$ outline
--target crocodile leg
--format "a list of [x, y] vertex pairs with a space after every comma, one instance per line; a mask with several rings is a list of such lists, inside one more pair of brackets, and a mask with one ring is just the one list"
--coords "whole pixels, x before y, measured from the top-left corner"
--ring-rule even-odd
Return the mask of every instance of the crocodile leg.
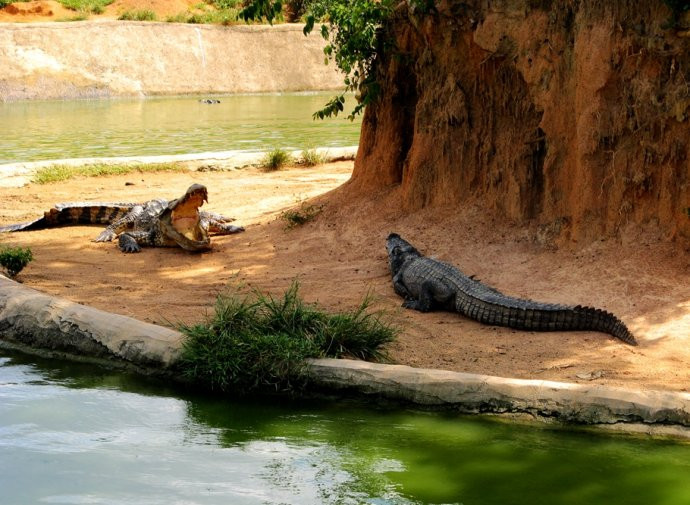
[[427, 312], [440, 305], [445, 305], [455, 297], [455, 290], [437, 280], [427, 280], [422, 283], [420, 287], [419, 299], [409, 298], [404, 301], [403, 307], [413, 309], [422, 312]]
[[235, 218], [227, 218], [219, 214], [211, 213], [200, 213], [200, 225], [210, 233], [216, 235], [225, 235], [237, 233], [244, 231], [244, 227], [240, 226], [236, 226], [229, 224]]
[[405, 299], [409, 299], [413, 298], [411, 294], [408, 291], [402, 279], [402, 273], [398, 271], [393, 277], [393, 284], [394, 290], [397, 294]]
[[141, 252], [141, 246], [155, 246], [156, 244], [154, 238], [155, 234], [149, 231], [130, 231], [121, 234], [118, 238], [118, 246], [122, 252], [131, 253]]
[[114, 240], [117, 236], [119, 234], [131, 228], [132, 228], [138, 217], [142, 215], [144, 208], [142, 205], [136, 205], [123, 217], [112, 223], [103, 230], [95, 240], [95, 242], [108, 242]]

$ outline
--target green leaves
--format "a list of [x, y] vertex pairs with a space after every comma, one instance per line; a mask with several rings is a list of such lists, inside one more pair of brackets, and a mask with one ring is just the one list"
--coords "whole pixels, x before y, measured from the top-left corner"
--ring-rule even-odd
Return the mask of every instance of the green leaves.
[[[374, 77], [374, 68], [382, 52], [390, 49], [392, 42], [387, 36], [387, 25], [393, 13], [393, 0], [310, 0], [303, 33], [307, 35], [313, 31], [317, 20], [328, 20], [320, 26], [320, 34], [328, 43], [323, 50], [327, 61], [332, 61], [344, 74], [344, 92], [330, 100], [323, 108], [313, 114], [314, 119], [322, 119], [336, 116], [344, 110], [344, 93], [353, 92], [358, 103], [347, 118], [353, 119], [370, 103], [377, 98], [380, 89]], [[240, 12], [240, 18], [248, 21], [264, 17], [270, 22], [277, 16], [281, 3], [269, 0], [254, 0]]]
[[272, 24], [273, 20], [279, 17], [282, 11], [282, 2], [279, 0], [274, 1], [270, 0], [254, 0], [250, 3], [239, 12], [238, 17], [246, 22], [257, 20], [264, 17], [269, 24]]
[[327, 117], [333, 117], [338, 115], [338, 113], [344, 111], [345, 98], [343, 93], [334, 97], [320, 110], [316, 112], [312, 115], [313, 119], [323, 119]]

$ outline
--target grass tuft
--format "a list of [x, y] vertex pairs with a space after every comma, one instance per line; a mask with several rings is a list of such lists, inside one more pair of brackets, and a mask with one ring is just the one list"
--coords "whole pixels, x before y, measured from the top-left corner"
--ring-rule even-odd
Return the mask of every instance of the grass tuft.
[[78, 12], [87, 14], [90, 13], [99, 14], [103, 13], [105, 7], [113, 2], [113, 0], [59, 0], [60, 3], [67, 8]]
[[286, 151], [280, 148], [276, 148], [266, 153], [261, 162], [261, 166], [268, 171], [272, 171], [277, 170], [283, 167], [293, 161], [291, 155]]
[[130, 10], [126, 11], [119, 15], [118, 20], [133, 21], [154, 21], [158, 18], [154, 11], [146, 9], [142, 10]]
[[0, 266], [2, 266], [8, 275], [13, 278], [33, 259], [32, 251], [28, 248], [2, 246], [0, 249]]
[[399, 330], [383, 319], [384, 313], [369, 311], [373, 299], [367, 296], [357, 308], [349, 312], [331, 314], [303, 301], [298, 294], [298, 283], [294, 282], [281, 298], [254, 290], [249, 293], [236, 292], [218, 296], [215, 307], [215, 314], [202, 324], [178, 326], [179, 330], [186, 335], [181, 358], [178, 362], [183, 376], [192, 382], [217, 391], [246, 393], [257, 389], [292, 390], [305, 385], [304, 371], [307, 358], [348, 356], [364, 359], [385, 359], [381, 346], [395, 339]]
[[300, 161], [300, 164], [309, 167], [315, 166], [324, 163], [326, 159], [324, 155], [319, 153], [316, 149], [305, 149], [302, 153]]
[[32, 181], [37, 184], [44, 184], [63, 181], [78, 177], [92, 177], [112, 175], [121, 175], [136, 172], [145, 173], [164, 172], [162, 171], [181, 172], [188, 170], [182, 163], [163, 163], [133, 164], [129, 165], [97, 163], [83, 166], [53, 165], [39, 169], [34, 176]]
[[230, 25], [239, 23], [239, 10], [235, 8], [228, 8], [226, 9], [222, 9], [202, 12], [200, 13], [184, 12], [174, 15], [166, 17], [165, 21], [172, 23], [203, 24], [211, 24]]
[[323, 211], [323, 206], [317, 206], [306, 202], [302, 202], [299, 207], [287, 210], [280, 214], [280, 218], [286, 222], [286, 229], [291, 229], [303, 225], [312, 220]]

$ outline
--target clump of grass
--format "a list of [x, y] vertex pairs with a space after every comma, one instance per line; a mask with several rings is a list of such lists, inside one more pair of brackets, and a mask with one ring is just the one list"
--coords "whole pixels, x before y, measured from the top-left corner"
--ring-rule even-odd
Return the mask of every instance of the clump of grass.
[[92, 13], [99, 14], [103, 13], [105, 7], [113, 2], [113, 0], [59, 0], [60, 3], [67, 8], [73, 10], [83, 13]]
[[167, 171], [178, 172], [186, 171], [187, 169], [182, 163], [159, 163], [137, 164], [113, 164], [97, 163], [81, 166], [53, 165], [39, 169], [32, 179], [34, 183], [43, 184], [62, 181], [81, 176], [86, 177], [90, 177], [126, 174], [135, 172], [150, 173]]
[[156, 14], [154, 11], [146, 9], [140, 10], [130, 10], [126, 11], [119, 15], [118, 20], [137, 21], [155, 21], [157, 18]]
[[364, 359], [381, 359], [385, 357], [381, 347], [395, 338], [399, 330], [383, 320], [382, 312], [370, 312], [371, 298], [367, 296], [357, 308], [349, 312], [332, 314], [325, 312], [315, 305], [305, 303], [298, 295], [298, 285], [295, 281], [281, 297], [274, 297], [255, 290], [248, 293], [236, 292], [218, 296], [215, 307], [215, 314], [202, 324], [179, 326], [179, 330], [186, 336], [181, 357], [178, 363], [183, 376], [194, 383], [219, 391], [232, 391], [244, 393], [259, 389], [290, 390], [305, 384], [304, 372], [307, 358], [349, 356]]
[[84, 13], [82, 13], [69, 17], [56, 19], [57, 22], [68, 22], [83, 21], [88, 19], [88, 15]]
[[283, 167], [289, 163], [293, 161], [291, 155], [286, 151], [280, 148], [276, 148], [266, 153], [261, 162], [261, 166], [270, 171], [277, 170]]
[[300, 162], [302, 164], [305, 166], [310, 167], [321, 164], [325, 162], [325, 156], [314, 149], [306, 149], [302, 151]]
[[2, 246], [0, 249], [0, 264], [9, 276], [13, 278], [31, 261], [33, 260], [33, 256], [31, 250], [28, 248]]
[[303, 225], [312, 220], [323, 210], [323, 206], [317, 206], [306, 202], [302, 202], [297, 208], [290, 209], [285, 211], [280, 214], [280, 218], [286, 222], [286, 228], [291, 229], [295, 227]]
[[238, 9], [232, 8], [224, 9], [198, 13], [186, 12], [179, 13], [175, 15], [166, 17], [165, 21], [173, 23], [202, 24], [216, 24], [227, 25], [239, 23]]

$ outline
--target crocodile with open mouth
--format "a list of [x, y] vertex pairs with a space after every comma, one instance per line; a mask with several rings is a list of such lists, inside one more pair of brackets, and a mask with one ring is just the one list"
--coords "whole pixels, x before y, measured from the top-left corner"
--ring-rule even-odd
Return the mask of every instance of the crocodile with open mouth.
[[208, 199], [208, 192], [206, 187], [200, 184], [192, 184], [182, 197], [169, 201], [162, 199], [155, 199], [142, 203], [69, 203], [57, 204], [40, 218], [32, 221], [4, 226], [0, 227], [0, 233], [43, 229], [58, 226], [80, 224], [108, 224], [95, 240], [97, 242], [107, 242], [117, 238], [119, 247], [124, 252], [139, 252], [143, 246], [164, 247], [179, 247], [192, 252], [209, 250], [211, 246], [210, 235], [226, 235], [244, 231], [243, 227], [229, 224], [233, 219], [214, 213], [198, 210]]

